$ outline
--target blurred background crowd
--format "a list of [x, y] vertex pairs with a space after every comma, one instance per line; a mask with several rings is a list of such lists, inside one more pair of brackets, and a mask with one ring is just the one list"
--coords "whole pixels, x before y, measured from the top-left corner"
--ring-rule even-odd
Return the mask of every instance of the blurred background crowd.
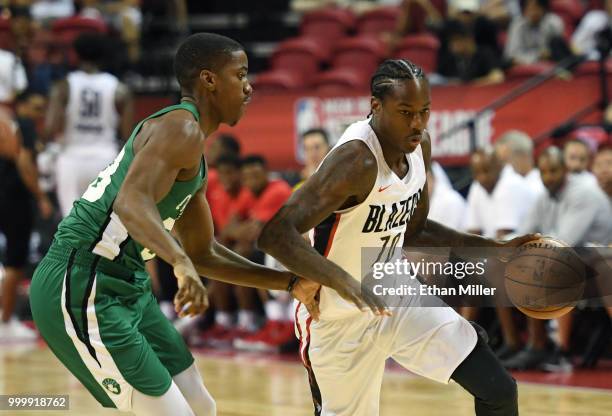
[[[433, 85], [496, 84], [517, 73], [535, 75], [556, 66], [567, 72], [583, 61], [596, 60], [609, 64], [612, 0], [381, 0], [377, 1], [273, 0], [259, 2], [163, 0], [0, 0], [0, 255], [1, 303], [0, 342], [37, 339], [31, 325], [27, 297], [29, 275], [50, 243], [57, 224], [94, 178], [115, 156], [137, 121], [135, 101], [152, 93], [177, 94], [171, 67], [176, 44], [188, 33], [209, 30], [233, 36], [245, 44], [250, 57], [250, 76], [257, 91], [324, 90], [334, 80], [367, 94], [369, 76], [384, 57], [405, 57], [424, 67]], [[460, 175], [448, 175], [437, 161], [428, 174], [431, 218], [454, 228], [500, 239], [521, 233], [540, 232], [560, 239], [573, 246], [609, 246], [612, 242], [612, 110], [605, 99], [600, 106], [601, 122], [586, 128], [570, 129], [546, 149], [536, 149], [532, 137], [519, 129], [496, 133], [491, 147], [473, 150]], [[262, 228], [301, 183], [312, 174], [338, 138], [320, 127], [300, 132], [300, 169], [272, 171], [265, 155], [245, 153], [240, 138], [225, 133], [209, 139], [207, 154], [209, 173], [207, 193], [218, 241], [255, 262], [282, 267], [258, 250], [255, 243]], [[277, 353], [298, 351], [293, 325], [295, 311], [287, 294], [262, 291], [209, 281], [211, 309], [202, 317], [177, 319], [171, 302], [177, 286], [170, 267], [157, 259], [147, 264], [162, 309], [192, 346]], [[497, 353], [508, 368], [571, 371], [574, 366], [595, 366], [600, 356], [610, 356], [611, 323], [605, 308], [582, 308], [561, 319], [547, 322], [527, 319], [514, 309], [480, 310], [468, 308], [461, 313], [486, 325]], [[372, 59], [355, 60], [353, 49]]]

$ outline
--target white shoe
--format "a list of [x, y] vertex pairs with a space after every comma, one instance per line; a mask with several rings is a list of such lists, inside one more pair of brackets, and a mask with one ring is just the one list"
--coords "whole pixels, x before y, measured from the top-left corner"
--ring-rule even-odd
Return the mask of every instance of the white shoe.
[[34, 341], [38, 339], [38, 335], [37, 332], [31, 329], [22, 323], [15, 319], [11, 319], [8, 323], [0, 322], [0, 342], [23, 341]]

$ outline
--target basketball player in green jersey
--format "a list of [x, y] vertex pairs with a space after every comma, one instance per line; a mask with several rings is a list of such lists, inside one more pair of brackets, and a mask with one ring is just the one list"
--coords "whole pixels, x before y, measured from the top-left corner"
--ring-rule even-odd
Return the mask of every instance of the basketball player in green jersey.
[[[174, 66], [183, 97], [180, 104], [163, 109], [140, 122], [117, 157], [91, 184], [60, 225], [51, 248], [36, 270], [31, 284], [31, 305], [34, 319], [41, 334], [53, 352], [103, 406], [144, 415], [215, 415], [215, 404], [203, 384], [192, 357], [182, 339], [160, 310], [151, 292], [150, 280], [144, 269], [144, 261], [158, 255], [172, 266], [179, 285], [174, 305], [180, 314], [194, 315], [203, 312], [209, 302], [199, 274], [231, 283], [267, 289], [288, 290], [308, 305], [314, 303], [314, 298], [299, 295], [304, 292], [295, 275], [255, 265], [215, 242], [209, 207], [205, 198], [206, 166], [203, 156], [204, 140], [223, 123], [233, 125], [238, 122], [253, 91], [247, 80], [247, 57], [241, 45], [225, 37], [212, 34], [197, 34], [186, 39], [177, 51]], [[359, 283], [339, 279], [332, 282], [323, 282], [360, 307], [369, 306], [381, 312], [375, 300], [361, 298]], [[175, 230], [179, 243], [170, 235], [169, 230]]]

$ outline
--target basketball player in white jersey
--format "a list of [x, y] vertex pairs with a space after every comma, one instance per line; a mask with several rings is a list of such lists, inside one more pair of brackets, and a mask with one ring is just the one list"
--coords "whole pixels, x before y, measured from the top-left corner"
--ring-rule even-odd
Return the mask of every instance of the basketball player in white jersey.
[[100, 69], [107, 55], [109, 46], [107, 36], [96, 34], [84, 34], [75, 39], [74, 48], [79, 58], [79, 68], [54, 85], [50, 94], [50, 100], [46, 123], [46, 137], [55, 137], [63, 144], [63, 150], [57, 160], [57, 193], [62, 215], [67, 216], [73, 204], [84, 192], [100, 171], [113, 161], [118, 152], [117, 136], [124, 140], [129, 137], [133, 124], [133, 107], [131, 94], [127, 86], [122, 83], [113, 75]]
[[[260, 247], [283, 263], [287, 268], [311, 281], [325, 285], [331, 281], [361, 280], [361, 249], [368, 246], [384, 249], [436, 246], [514, 247], [534, 238], [527, 236], [503, 243], [452, 230], [427, 219], [429, 200], [426, 181], [426, 170], [431, 164], [431, 144], [426, 128], [431, 106], [429, 85], [422, 69], [405, 60], [389, 60], [380, 65], [371, 82], [371, 118], [354, 123], [349, 127], [312, 177], [296, 192], [264, 229], [259, 240]], [[339, 297], [334, 291], [324, 287], [320, 289], [319, 305], [296, 305], [296, 330], [301, 342], [300, 354], [309, 375], [316, 415], [337, 416], [378, 416], [380, 392], [386, 358], [391, 358], [412, 372], [443, 383], [453, 379], [474, 396], [476, 415], [514, 416], [518, 414], [516, 383], [501, 365], [488, 346], [484, 330], [469, 323], [449, 307], [418, 307], [411, 303], [406, 307], [390, 308], [391, 316], [378, 316], [359, 310]], [[300, 235], [315, 226], [315, 247], [310, 246]]]

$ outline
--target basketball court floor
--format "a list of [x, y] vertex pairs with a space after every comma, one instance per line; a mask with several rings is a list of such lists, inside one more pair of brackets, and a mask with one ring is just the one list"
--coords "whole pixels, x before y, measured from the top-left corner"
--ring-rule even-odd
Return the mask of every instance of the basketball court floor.
[[[195, 356], [205, 382], [217, 402], [219, 416], [311, 416], [313, 412], [306, 374], [296, 357], [283, 357], [255, 354], [222, 353], [211, 351], [197, 351]], [[0, 394], [69, 394], [70, 411], [0, 411], [0, 415], [24, 416], [29, 415], [112, 415], [127, 414], [100, 407], [79, 383], [59, 362], [42, 342], [34, 345], [0, 345]], [[612, 414], [612, 363], [603, 363], [595, 370], [579, 370], [572, 374], [515, 373], [519, 382], [520, 414], [524, 416], [554, 415], [559, 416], [606, 416]], [[391, 365], [386, 373], [382, 390], [381, 416], [463, 416], [474, 415], [472, 398], [456, 384], [441, 385], [410, 374], [402, 369]]]

